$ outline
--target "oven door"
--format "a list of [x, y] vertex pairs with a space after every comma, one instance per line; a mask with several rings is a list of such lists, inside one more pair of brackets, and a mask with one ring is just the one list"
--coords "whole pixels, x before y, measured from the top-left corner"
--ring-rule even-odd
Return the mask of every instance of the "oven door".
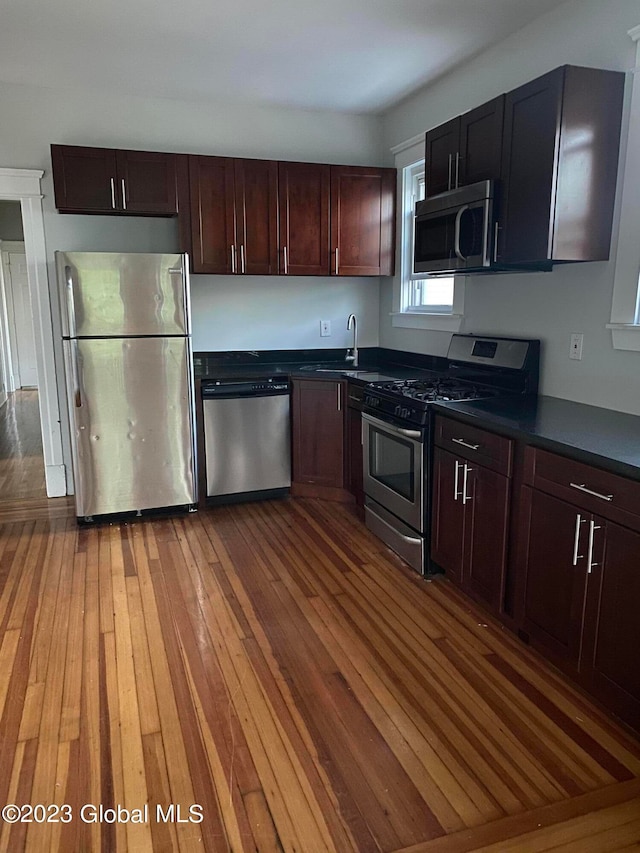
[[418, 430], [406, 429], [362, 413], [364, 475], [363, 479], [364, 493], [416, 531], [422, 533], [424, 526], [423, 483], [424, 473], [422, 433]]

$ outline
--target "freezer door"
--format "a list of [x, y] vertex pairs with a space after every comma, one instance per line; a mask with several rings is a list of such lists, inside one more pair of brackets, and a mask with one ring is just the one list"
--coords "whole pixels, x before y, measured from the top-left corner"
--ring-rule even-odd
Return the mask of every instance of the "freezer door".
[[56, 251], [56, 260], [64, 336], [77, 337], [121, 337], [141, 335], [179, 335], [190, 334], [188, 273], [187, 255], [178, 254], [65, 253]]
[[190, 338], [156, 338], [77, 340], [64, 341], [73, 453], [76, 509], [78, 517], [191, 504], [196, 502], [195, 443]]

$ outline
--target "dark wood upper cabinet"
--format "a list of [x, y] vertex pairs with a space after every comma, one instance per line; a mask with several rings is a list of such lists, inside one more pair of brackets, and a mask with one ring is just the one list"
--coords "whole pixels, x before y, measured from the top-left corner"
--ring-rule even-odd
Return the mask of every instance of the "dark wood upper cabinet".
[[504, 94], [426, 133], [425, 163], [426, 167], [426, 194], [430, 196], [476, 182], [500, 177], [501, 164], [502, 130], [504, 107]]
[[345, 276], [376, 275], [392, 275], [394, 266], [396, 170], [364, 167], [331, 166], [331, 181], [330, 188], [331, 210], [330, 214], [332, 255], [331, 260], [331, 274]]
[[171, 215], [178, 212], [177, 197], [175, 155], [151, 152], [117, 150], [115, 156], [123, 210], [129, 213], [144, 214]]
[[239, 257], [235, 271], [243, 274], [255, 274], [266, 275], [278, 273], [278, 167], [275, 161], [244, 159], [234, 159], [236, 233], [239, 249]]
[[236, 238], [234, 172], [234, 162], [232, 158], [200, 156], [190, 156], [189, 161], [189, 170], [191, 209], [192, 249], [192, 271], [196, 273], [217, 274], [230, 274], [236, 271], [237, 259], [235, 255]]
[[274, 274], [278, 269], [277, 246], [277, 163], [270, 161], [201, 156], [189, 156], [193, 273], [218, 274]]
[[500, 224], [499, 261], [503, 263], [521, 263], [538, 264], [547, 262], [607, 260], [609, 253], [618, 157], [624, 81], [624, 73], [569, 66], [563, 66], [507, 94], [505, 104], [503, 147], [503, 211]]
[[454, 166], [456, 155], [459, 150], [460, 126], [460, 118], [457, 117], [426, 133], [425, 165], [426, 173], [426, 195], [430, 196], [439, 194], [455, 187], [455, 181]]
[[330, 260], [329, 223], [330, 165], [316, 164], [281, 161], [278, 165], [280, 273], [286, 275], [329, 275], [331, 268]]
[[56, 207], [62, 213], [96, 213], [126, 215], [175, 215], [178, 211], [176, 165], [176, 155], [167, 153], [120, 150], [74, 146], [51, 145], [55, 199]]

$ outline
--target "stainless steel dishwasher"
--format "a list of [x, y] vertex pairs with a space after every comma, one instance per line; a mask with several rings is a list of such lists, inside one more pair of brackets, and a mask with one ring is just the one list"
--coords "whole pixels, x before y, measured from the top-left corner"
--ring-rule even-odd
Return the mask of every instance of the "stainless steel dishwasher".
[[291, 484], [290, 419], [289, 380], [279, 377], [256, 380], [206, 380], [201, 383], [203, 401], [207, 497], [210, 502], [217, 503], [277, 497], [287, 493]]

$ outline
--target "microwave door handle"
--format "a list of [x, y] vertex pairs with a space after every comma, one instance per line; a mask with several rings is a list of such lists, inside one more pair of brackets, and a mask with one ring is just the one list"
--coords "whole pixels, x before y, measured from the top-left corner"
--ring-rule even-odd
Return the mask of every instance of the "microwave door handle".
[[460, 252], [460, 224], [463, 213], [469, 209], [469, 205], [463, 205], [458, 211], [456, 215], [454, 230], [454, 251], [459, 260], [466, 262], [467, 258]]

